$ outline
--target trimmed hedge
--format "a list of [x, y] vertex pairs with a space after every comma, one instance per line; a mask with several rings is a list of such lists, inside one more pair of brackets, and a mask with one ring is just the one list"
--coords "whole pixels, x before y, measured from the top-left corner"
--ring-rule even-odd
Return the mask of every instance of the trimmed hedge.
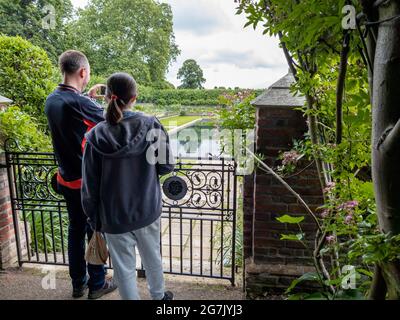
[[[228, 92], [231, 93], [241, 91], [241, 89], [234, 90], [224, 89], [157, 89], [146, 87], [140, 87], [139, 90], [138, 103], [151, 103], [159, 105], [178, 105], [176, 104], [187, 106], [214, 106], [219, 105], [219, 97], [223, 94]], [[256, 95], [260, 94], [263, 90], [255, 90]]]
[[44, 125], [47, 123], [43, 110], [45, 101], [47, 97], [54, 89], [57, 83], [57, 71], [53, 66], [45, 51], [26, 40], [20, 37], [0, 36], [0, 93], [5, 96], [13, 100], [15, 105], [21, 106], [21, 110], [36, 118]]

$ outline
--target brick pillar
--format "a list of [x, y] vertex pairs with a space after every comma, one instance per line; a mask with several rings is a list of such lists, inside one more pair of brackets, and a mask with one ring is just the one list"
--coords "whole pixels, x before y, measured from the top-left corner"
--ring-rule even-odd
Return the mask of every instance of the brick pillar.
[[243, 189], [244, 189], [243, 196], [243, 254], [245, 260], [252, 256], [252, 242], [253, 218], [254, 196], [254, 174], [250, 175], [244, 176]]
[[[285, 214], [306, 216], [302, 226], [303, 230], [308, 236], [307, 241], [312, 249], [313, 247], [312, 237], [315, 233], [315, 225], [312, 219], [289, 191], [274, 178], [258, 168], [253, 176], [247, 177], [245, 181], [244, 202], [244, 242], [245, 264], [245, 288], [247, 297], [252, 298], [270, 293], [282, 293], [290, 284], [292, 280], [309, 271], [314, 271], [311, 259], [312, 252], [307, 250], [298, 242], [280, 240], [280, 234], [298, 231], [298, 227], [280, 223], [275, 218]], [[298, 140], [302, 139], [307, 129], [306, 122], [301, 112], [291, 107], [279, 106], [257, 106], [256, 151], [263, 154], [268, 165], [275, 167], [279, 164], [278, 156], [280, 152], [290, 150], [294, 139]], [[303, 160], [295, 171], [301, 173], [285, 180], [293, 189], [300, 194], [313, 210], [322, 205], [323, 201], [321, 188], [315, 166]]]
[[[4, 269], [16, 265], [17, 261], [17, 253], [15, 239], [15, 235], [9, 190], [7, 172], [6, 168], [0, 168], [0, 269]], [[0, 154], [0, 164], [5, 164], [5, 159], [4, 154]]]

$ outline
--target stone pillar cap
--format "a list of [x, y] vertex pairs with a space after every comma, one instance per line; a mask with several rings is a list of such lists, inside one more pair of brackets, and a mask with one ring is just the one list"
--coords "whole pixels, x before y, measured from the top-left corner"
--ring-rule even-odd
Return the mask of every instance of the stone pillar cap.
[[304, 106], [305, 102], [304, 96], [294, 95], [291, 91], [291, 86], [295, 81], [294, 75], [290, 72], [273, 84], [259, 96], [251, 102], [253, 106], [258, 107], [291, 107], [291, 108]]

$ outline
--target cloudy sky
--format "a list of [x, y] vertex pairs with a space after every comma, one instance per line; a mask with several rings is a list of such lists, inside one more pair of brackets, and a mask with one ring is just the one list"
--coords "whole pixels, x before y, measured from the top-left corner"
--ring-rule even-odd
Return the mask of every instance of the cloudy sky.
[[[210, 88], [217, 86], [251, 88], [263, 88], [267, 87], [282, 76], [287, 73], [287, 65], [285, 59], [276, 39], [263, 36], [261, 30], [254, 31], [251, 27], [243, 29], [246, 20], [244, 16], [235, 16], [235, 4], [233, 0], [161, 0], [171, 5], [174, 16], [174, 26], [176, 41], [182, 53], [172, 65], [166, 78], [175, 85], [179, 85], [180, 81], [175, 78], [179, 68], [186, 59], [195, 59], [203, 69], [206, 80], [205, 87]], [[75, 6], [84, 7], [88, 0], [72, 0]]]

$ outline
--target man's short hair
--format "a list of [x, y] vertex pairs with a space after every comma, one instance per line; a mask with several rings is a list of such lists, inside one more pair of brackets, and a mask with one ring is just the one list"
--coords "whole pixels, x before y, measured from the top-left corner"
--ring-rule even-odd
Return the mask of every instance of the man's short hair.
[[81, 52], [74, 50], [69, 50], [65, 52], [59, 57], [59, 66], [62, 73], [62, 74], [66, 74], [70, 75], [76, 73], [80, 68], [89, 66], [89, 63], [87, 57]]

